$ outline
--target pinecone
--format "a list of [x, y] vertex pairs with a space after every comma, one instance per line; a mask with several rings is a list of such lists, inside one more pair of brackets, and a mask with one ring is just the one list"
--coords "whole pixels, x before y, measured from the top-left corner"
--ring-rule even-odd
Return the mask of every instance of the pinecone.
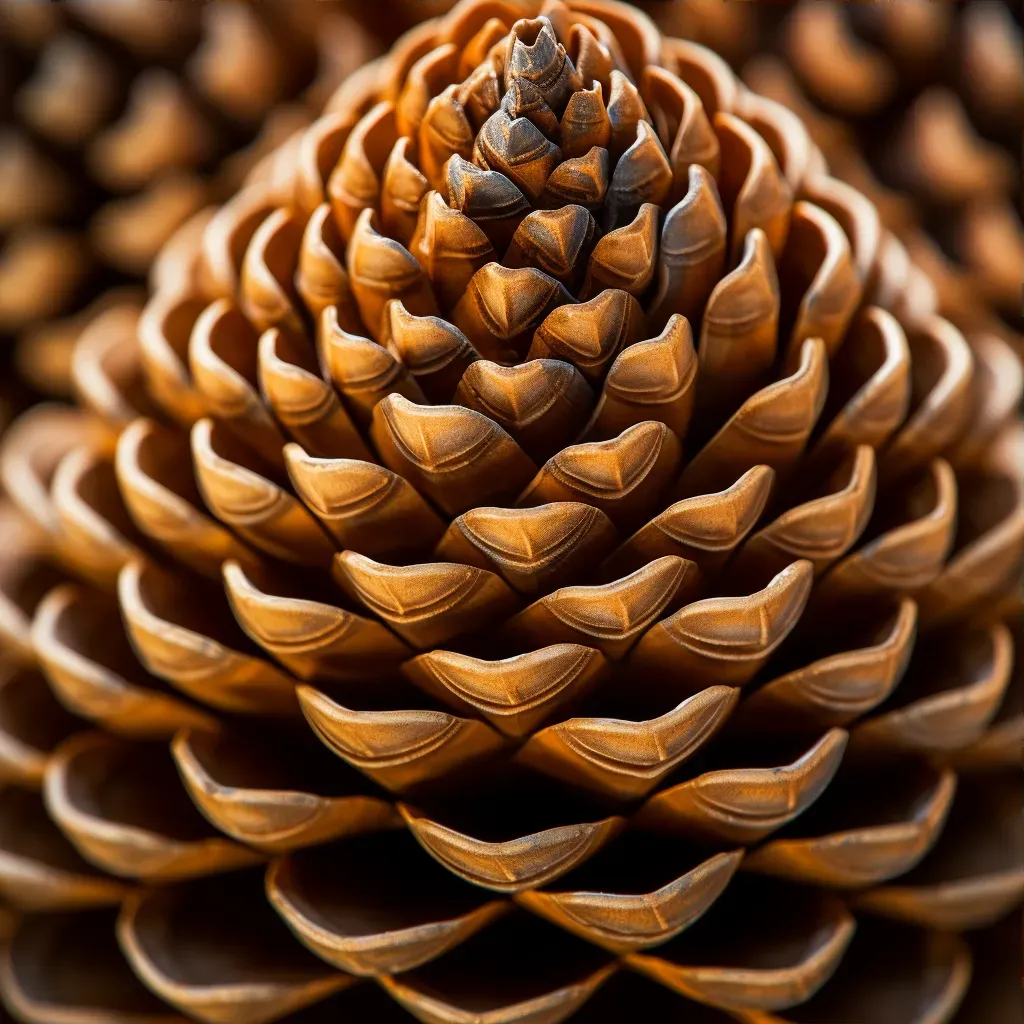
[[0, 368], [14, 364], [27, 387], [47, 395], [70, 395], [70, 355], [76, 337], [93, 319], [102, 321], [97, 330], [124, 329], [125, 315], [101, 326], [108, 309], [140, 307], [145, 295], [138, 285], [172, 232], [203, 209], [228, 199], [262, 158], [308, 122], [344, 76], [380, 51], [375, 42], [338, 0], [316, 4], [172, 3], [147, 0], [76, 0], [60, 4], [4, 0], [0, 5], [0, 118]]
[[39, 406], [14, 424], [0, 450], [5, 548], [0, 554], [0, 772], [0, 893], [18, 916], [0, 971], [5, 1004], [24, 1021], [197, 1019], [218, 1024], [332, 1020], [500, 1024], [684, 1019], [702, 1024], [906, 1024], [998, 1020], [1017, 997], [1006, 916], [1024, 896], [1019, 829], [1020, 680], [1010, 628], [1024, 554], [1021, 424], [1014, 403], [992, 403], [1001, 378], [1021, 371], [1009, 347], [996, 379], [961, 331], [936, 313], [928, 276], [892, 255], [873, 202], [831, 175], [798, 117], [742, 85], [711, 50], [661, 34], [639, 10], [610, 0], [470, 0], [417, 28], [340, 87], [317, 119], [201, 227], [179, 233], [162, 253], [138, 331], [85, 334], [72, 364], [81, 407]]

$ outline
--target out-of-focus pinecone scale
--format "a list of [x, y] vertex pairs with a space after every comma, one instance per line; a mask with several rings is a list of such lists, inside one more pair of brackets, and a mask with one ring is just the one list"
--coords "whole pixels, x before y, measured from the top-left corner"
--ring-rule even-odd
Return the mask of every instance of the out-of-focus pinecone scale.
[[1020, 212], [1020, 141], [1024, 120], [1024, 42], [1012, 5], [996, 0], [972, 0], [962, 5], [903, 0], [899, 3], [770, 5], [762, 14], [759, 47], [779, 55], [735, 53], [748, 85], [800, 111], [833, 174], [855, 185], [875, 202], [886, 224], [936, 284], [940, 309], [963, 327], [994, 329], [981, 313], [986, 302], [1017, 333], [1021, 328], [1021, 282], [1024, 278], [1024, 232]]
[[0, 116], [0, 333], [4, 368], [13, 363], [30, 388], [48, 395], [70, 395], [70, 354], [77, 334], [107, 307], [142, 301], [142, 291], [103, 292], [113, 286], [129, 286], [145, 277], [156, 254], [182, 223], [231, 195], [264, 156], [310, 120], [340, 79], [379, 52], [379, 44], [339, 0], [321, 4], [174, 3], [92, 0], [53, 4], [8, 0], [0, 6]]
[[[635, 8], [608, 0], [471, 0], [418, 27], [332, 93], [321, 114], [205, 223], [181, 230], [162, 252], [138, 331], [87, 331], [73, 357], [79, 407], [39, 406], [13, 424], [0, 448], [5, 548], [0, 554], [0, 773], [0, 893], [16, 917], [0, 973], [6, 1006], [26, 1021], [195, 1019], [223, 1024], [341, 1020], [503, 1024], [643, 1020], [933, 1024], [1013, 1006], [1004, 963], [986, 953], [1024, 892], [1015, 773], [1020, 764], [1019, 668], [1009, 627], [1024, 551], [1021, 423], [1004, 379], [935, 307], [935, 288], [912, 262], [894, 260], [875, 204], [826, 172], [818, 147], [792, 112], [746, 88], [710, 49], [662, 34]], [[1014, 351], [997, 338], [994, 358], [1021, 375]]]

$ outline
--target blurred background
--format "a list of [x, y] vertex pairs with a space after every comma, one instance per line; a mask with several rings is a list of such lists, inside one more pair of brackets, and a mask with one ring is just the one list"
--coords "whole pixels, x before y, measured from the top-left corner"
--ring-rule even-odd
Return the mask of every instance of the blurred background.
[[[123, 303], [141, 299], [147, 276], [160, 272], [156, 254], [177, 229], [201, 222], [204, 209], [230, 195], [248, 175], [273, 172], [262, 164], [271, 150], [309, 122], [338, 84], [413, 25], [452, 6], [443, 0], [62, 0], [0, 0], [0, 426], [40, 396], [69, 396], [72, 343], [85, 328], [133, 330]], [[800, 112], [832, 172], [869, 195], [915, 264], [932, 276], [943, 312], [955, 321], [996, 330], [1020, 348], [1024, 239], [1020, 211], [1024, 55], [1019, 6], [1001, 0], [762, 3], [745, 0], [639, 0], [666, 33], [704, 43], [726, 57], [750, 87]], [[117, 301], [120, 320], [102, 316]]]
[[140, 290], [156, 255], [168, 238], [199, 211], [230, 196], [266, 153], [310, 121], [339, 82], [376, 55], [416, 16], [406, 6], [329, 0], [197, 3], [187, 0], [0, 0], [0, 341], [6, 417], [38, 394], [67, 396], [72, 340], [106, 307]]

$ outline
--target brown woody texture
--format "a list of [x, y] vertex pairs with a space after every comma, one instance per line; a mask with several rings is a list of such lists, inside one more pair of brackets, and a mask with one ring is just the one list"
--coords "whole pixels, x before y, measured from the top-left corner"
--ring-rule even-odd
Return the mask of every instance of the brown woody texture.
[[998, 332], [982, 345], [936, 311], [940, 293], [865, 196], [829, 173], [821, 147], [791, 110], [745, 87], [712, 50], [659, 32], [636, 8], [606, 0], [470, 0], [416, 29], [354, 75], [202, 226], [170, 240], [137, 332], [86, 332], [72, 362], [79, 407], [39, 406], [10, 428], [0, 450], [5, 546], [1, 559], [0, 891], [11, 912], [0, 982], [7, 1007], [24, 1021], [196, 1019], [221, 1024], [332, 1020], [497, 1024], [650, 1020], [911, 1024], [1000, 1020], [1018, 997], [1013, 916], [1024, 890], [1018, 818], [1022, 720], [1014, 637], [1024, 545], [1018, 357]]

